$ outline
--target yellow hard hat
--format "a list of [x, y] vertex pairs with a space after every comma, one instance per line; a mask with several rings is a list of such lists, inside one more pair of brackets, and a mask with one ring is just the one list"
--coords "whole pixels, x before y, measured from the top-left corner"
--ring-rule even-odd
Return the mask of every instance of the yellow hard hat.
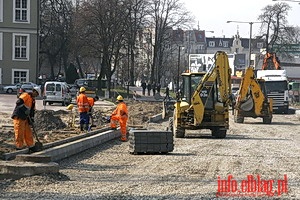
[[85, 87], [80, 87], [79, 93], [80, 92], [85, 92], [86, 91]]
[[67, 110], [72, 110], [74, 106], [73, 104], [70, 104], [67, 106]]
[[124, 100], [122, 96], [120, 94], [117, 98], [117, 101], [121, 101]]

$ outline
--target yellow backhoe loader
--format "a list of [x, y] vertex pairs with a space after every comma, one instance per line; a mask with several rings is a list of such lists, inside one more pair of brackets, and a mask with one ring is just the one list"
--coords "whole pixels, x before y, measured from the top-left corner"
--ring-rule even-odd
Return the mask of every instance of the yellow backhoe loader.
[[224, 52], [217, 52], [215, 55], [215, 64], [206, 72], [183, 73], [182, 76], [183, 81], [182, 88], [178, 96], [173, 113], [173, 118], [170, 118], [170, 128], [173, 132], [175, 137], [180, 138], [185, 137], [185, 130], [210, 129], [214, 138], [225, 138], [227, 130], [229, 127], [229, 107], [231, 100], [231, 72], [228, 61], [228, 55]]
[[263, 123], [270, 124], [272, 120], [272, 99], [268, 99], [266, 94], [265, 83], [265, 79], [256, 79], [253, 67], [248, 67], [245, 71], [244, 77], [242, 79], [236, 101], [234, 113], [234, 121], [237, 123], [244, 123], [244, 117], [250, 117], [255, 118], [259, 117], [263, 118]]

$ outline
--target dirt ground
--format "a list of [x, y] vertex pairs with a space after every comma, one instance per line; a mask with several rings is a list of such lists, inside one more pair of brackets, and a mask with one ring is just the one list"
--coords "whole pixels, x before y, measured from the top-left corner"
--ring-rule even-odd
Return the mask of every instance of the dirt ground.
[[[171, 200], [186, 199], [190, 200], [209, 199], [300, 199], [300, 173], [299, 169], [300, 153], [300, 116], [295, 114], [276, 114], [273, 119], [272, 124], [263, 124], [261, 118], [246, 118], [243, 124], [234, 123], [232, 114], [230, 117], [230, 126], [225, 139], [213, 139], [209, 130], [188, 131], [187, 138], [174, 138], [174, 151], [166, 155], [160, 154], [145, 154], [135, 155], [129, 153], [129, 142], [122, 143], [117, 140], [113, 140], [59, 162], [60, 172], [56, 174], [38, 175], [30, 177], [25, 177], [18, 180], [6, 180], [0, 183], [0, 187], [3, 191], [0, 195], [0, 199], [110, 199], [167, 199]], [[235, 183], [239, 192], [219, 192], [220, 181], [226, 181], [231, 184]], [[152, 128], [163, 129], [169, 123], [165, 121], [161, 123], [151, 123]], [[258, 181], [264, 180], [264, 186], [260, 193], [255, 191], [258, 187], [262, 188], [262, 183]], [[243, 183], [246, 183], [247, 190], [243, 192]], [[283, 192], [283, 183], [288, 187]], [[218, 195], [225, 195], [224, 198], [218, 197]], [[279, 188], [282, 193], [278, 194]]]
[[[48, 110], [37, 110], [35, 116], [35, 129], [38, 135], [41, 142], [45, 144], [77, 135], [85, 133], [79, 130], [78, 125], [79, 115], [75, 107], [73, 111], [63, 110], [64, 108], [61, 110], [56, 111]], [[129, 115], [128, 126], [144, 126], [151, 116], [158, 114], [162, 112], [162, 102], [147, 102], [135, 101], [126, 101], [129, 111]], [[1, 154], [14, 151], [14, 139], [13, 122], [9, 115], [5, 113], [0, 113], [0, 157]], [[94, 129], [105, 127], [109, 125], [106, 120], [106, 117], [109, 116], [115, 107], [105, 107], [95, 106], [94, 109], [93, 119], [93, 124], [97, 126]]]

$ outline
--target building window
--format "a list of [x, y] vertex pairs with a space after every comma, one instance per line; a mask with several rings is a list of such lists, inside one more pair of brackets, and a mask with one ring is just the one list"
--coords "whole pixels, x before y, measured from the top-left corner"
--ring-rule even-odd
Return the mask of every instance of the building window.
[[215, 47], [215, 42], [213, 41], [209, 41], [209, 47]]
[[12, 83], [15, 84], [23, 82], [28, 82], [29, 78], [29, 70], [21, 69], [12, 69]]
[[28, 0], [14, 0], [14, 22], [29, 22], [30, 10], [30, 1]]
[[3, 0], [0, 0], [0, 22], [3, 22]]
[[0, 60], [2, 60], [3, 52], [3, 33], [0, 32]]
[[263, 43], [257, 43], [257, 48], [259, 49], [263, 48]]
[[29, 34], [13, 34], [13, 48], [14, 46], [13, 53], [13, 60], [29, 60]]
[[228, 41], [223, 41], [223, 47], [228, 47], [229, 45]]

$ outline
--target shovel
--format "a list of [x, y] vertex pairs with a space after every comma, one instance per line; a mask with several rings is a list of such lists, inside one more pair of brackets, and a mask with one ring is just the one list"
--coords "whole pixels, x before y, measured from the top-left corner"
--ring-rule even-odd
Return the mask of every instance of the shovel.
[[38, 152], [38, 151], [42, 151], [43, 149], [43, 145], [40, 141], [37, 135], [37, 132], [36, 132], [34, 124], [31, 118], [29, 116], [29, 120], [32, 127], [33, 133], [36, 139], [35, 145], [33, 149], [33, 151]]

